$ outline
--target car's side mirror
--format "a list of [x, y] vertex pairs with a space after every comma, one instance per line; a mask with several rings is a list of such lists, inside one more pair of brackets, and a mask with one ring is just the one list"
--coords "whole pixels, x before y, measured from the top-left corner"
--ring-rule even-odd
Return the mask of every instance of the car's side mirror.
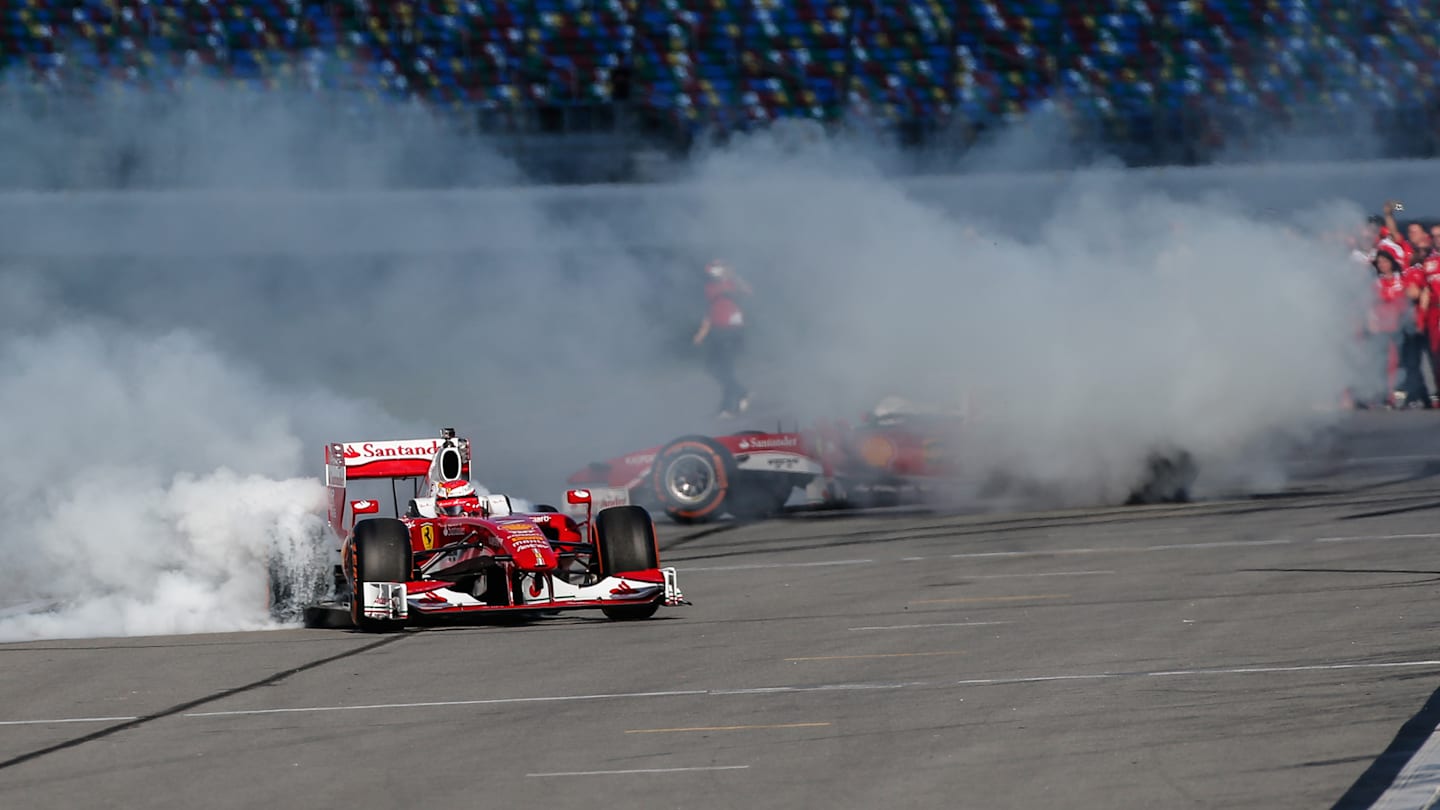
[[364, 499], [366, 500], [355, 500], [350, 502], [351, 507], [353, 514], [357, 515], [366, 514], [375, 514], [379, 512], [380, 506], [378, 500]]
[[574, 489], [567, 491], [566, 495], [567, 499], [567, 503], [574, 505], [589, 504], [592, 500], [590, 491], [586, 489]]

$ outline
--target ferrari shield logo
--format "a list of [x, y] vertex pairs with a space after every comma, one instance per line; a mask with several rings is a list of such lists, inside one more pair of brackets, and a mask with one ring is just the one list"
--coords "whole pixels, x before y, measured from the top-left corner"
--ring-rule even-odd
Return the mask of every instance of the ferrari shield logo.
[[421, 525], [421, 536], [423, 548], [428, 550], [434, 548], [434, 525], [429, 523]]

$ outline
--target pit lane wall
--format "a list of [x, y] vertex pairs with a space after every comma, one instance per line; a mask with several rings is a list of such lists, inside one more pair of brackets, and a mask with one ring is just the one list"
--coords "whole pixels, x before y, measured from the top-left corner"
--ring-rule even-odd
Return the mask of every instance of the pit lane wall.
[[[222, 191], [0, 192], [0, 256], [69, 257], [195, 255], [363, 255], [428, 252], [443, 244], [445, 252], [535, 251], [535, 212], [545, 212], [548, 223], [638, 217], [654, 206], [671, 213], [697, 210], [699, 195], [764, 195], [770, 187], [760, 182], [725, 184], [709, 182], [702, 189], [688, 185], [539, 187], [462, 190], [352, 192]], [[988, 174], [910, 178], [897, 181], [916, 198], [949, 211], [1020, 230], [1050, 214], [1063, 191], [1085, 184], [1118, 185], [1134, 195], [1156, 190], [1186, 200], [1217, 194], [1261, 216], [1286, 221], [1294, 213], [1339, 196], [1375, 213], [1390, 198], [1409, 200], [1404, 217], [1440, 214], [1440, 204], [1429, 201], [1440, 184], [1440, 161], [1378, 161], [1370, 162]]]

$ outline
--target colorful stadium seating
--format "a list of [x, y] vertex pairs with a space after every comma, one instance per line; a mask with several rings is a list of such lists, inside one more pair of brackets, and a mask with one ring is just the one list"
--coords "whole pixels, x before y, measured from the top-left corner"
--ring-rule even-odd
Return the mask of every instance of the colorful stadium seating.
[[1049, 99], [1106, 127], [1143, 125], [1143, 121], [1209, 104], [1281, 117], [1294, 109], [1400, 108], [1434, 103], [1440, 66], [1440, 5], [1430, 0], [1089, 0], [703, 0], [9, 0], [0, 3], [0, 67], [65, 83], [101, 78], [164, 85], [191, 71], [211, 72], [262, 86], [301, 83], [495, 110], [606, 104], [621, 99], [685, 128], [744, 128], [792, 115], [829, 121], [850, 115], [880, 122], [937, 121], [994, 122]]

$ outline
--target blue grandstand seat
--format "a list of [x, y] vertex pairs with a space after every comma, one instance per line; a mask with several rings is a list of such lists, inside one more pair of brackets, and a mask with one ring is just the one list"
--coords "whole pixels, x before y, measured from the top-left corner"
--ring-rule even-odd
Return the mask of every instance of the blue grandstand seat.
[[1440, 7], [1431, 0], [1390, 0], [1377, 4], [1314, 0], [965, 0], [334, 0], [12, 0], [0, 3], [0, 67], [48, 71], [64, 62], [104, 74], [126, 72], [161, 83], [190, 63], [243, 79], [268, 82], [294, 75], [297, 63], [308, 61], [327, 82], [448, 104], [500, 107], [526, 103], [589, 104], [613, 100], [617, 71], [629, 72], [631, 100], [688, 125], [739, 126], [786, 116], [838, 118], [852, 105], [884, 120], [952, 114], [981, 123], [1056, 97], [1105, 119], [1182, 110], [1214, 102], [1279, 110], [1297, 102], [1333, 107], [1355, 98], [1396, 105], [1429, 103], [1440, 88]]

